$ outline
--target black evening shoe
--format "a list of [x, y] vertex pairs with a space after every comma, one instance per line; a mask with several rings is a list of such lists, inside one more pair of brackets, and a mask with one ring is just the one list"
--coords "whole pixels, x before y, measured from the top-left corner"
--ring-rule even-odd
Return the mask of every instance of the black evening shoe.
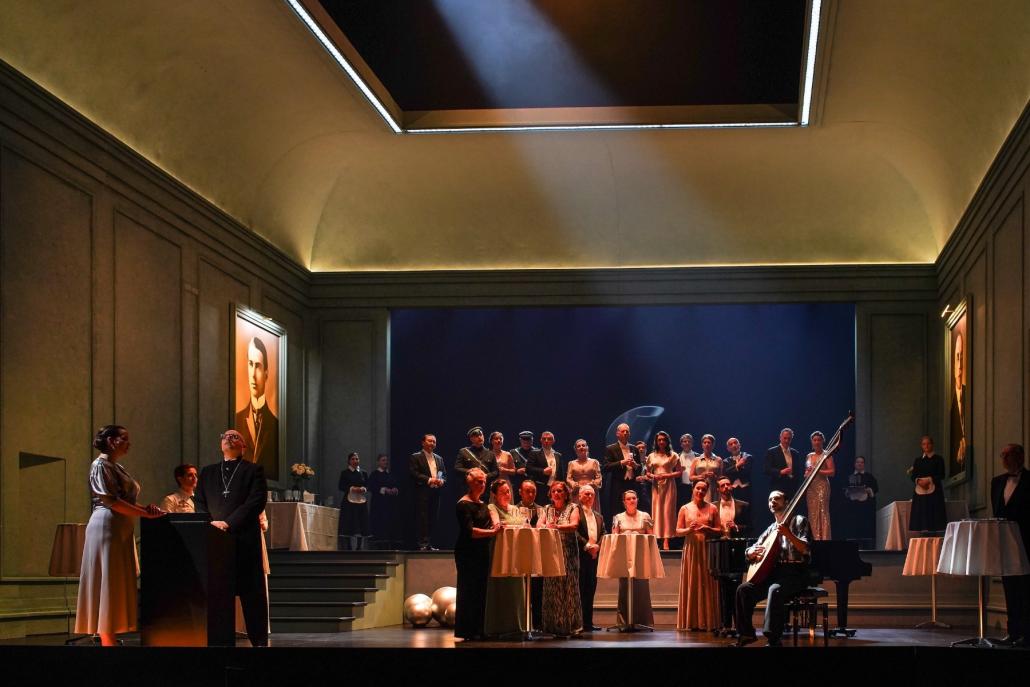
[[754, 635], [750, 635], [740, 634], [738, 638], [729, 644], [729, 646], [740, 647], [744, 647], [757, 641], [757, 637]]
[[1001, 644], [1008, 646], [1012, 646], [1017, 644], [1023, 638], [1018, 635], [1006, 635], [1006, 636], [997, 641]]
[[771, 647], [781, 647], [782, 645], [781, 639], [778, 637], [768, 637], [766, 646]]

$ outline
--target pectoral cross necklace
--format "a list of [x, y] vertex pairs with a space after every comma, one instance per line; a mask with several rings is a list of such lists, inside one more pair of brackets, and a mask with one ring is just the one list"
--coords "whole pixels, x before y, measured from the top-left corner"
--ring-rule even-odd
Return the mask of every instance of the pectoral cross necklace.
[[236, 461], [232, 461], [237, 463], [236, 464], [232, 473], [227, 481], [225, 477], [225, 471], [224, 470], [220, 472], [221, 477], [223, 484], [224, 489], [222, 493], [223, 497], [227, 499], [229, 497], [230, 491], [229, 487], [239, 467], [239, 463]]

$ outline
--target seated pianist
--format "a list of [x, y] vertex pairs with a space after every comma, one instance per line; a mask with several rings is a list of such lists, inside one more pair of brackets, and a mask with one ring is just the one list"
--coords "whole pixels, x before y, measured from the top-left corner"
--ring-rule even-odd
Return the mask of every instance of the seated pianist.
[[762, 544], [772, 533], [774, 529], [779, 531], [780, 545], [777, 557], [772, 569], [766, 578], [758, 583], [744, 582], [737, 588], [736, 597], [735, 619], [739, 635], [734, 646], [745, 646], [757, 640], [752, 620], [754, 609], [760, 599], [766, 597], [766, 605], [763, 632], [769, 646], [780, 646], [785, 620], [785, 604], [809, 586], [810, 536], [809, 524], [804, 516], [797, 515], [789, 523], [784, 523], [785, 497], [783, 491], [775, 490], [769, 494], [768, 503], [775, 520], [760, 536], [757, 543], [746, 550], [745, 554], [749, 563], [759, 561], [765, 552]]

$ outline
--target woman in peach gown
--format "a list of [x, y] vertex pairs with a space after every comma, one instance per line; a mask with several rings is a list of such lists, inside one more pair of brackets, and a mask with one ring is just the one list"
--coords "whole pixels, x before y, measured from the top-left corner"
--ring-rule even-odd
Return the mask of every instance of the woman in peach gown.
[[722, 533], [718, 526], [718, 506], [705, 501], [708, 488], [708, 481], [700, 480], [693, 485], [692, 500], [680, 509], [677, 522], [676, 535], [684, 537], [677, 617], [677, 630], [713, 630], [718, 628], [718, 586], [709, 571], [706, 541], [710, 536], [717, 536]]

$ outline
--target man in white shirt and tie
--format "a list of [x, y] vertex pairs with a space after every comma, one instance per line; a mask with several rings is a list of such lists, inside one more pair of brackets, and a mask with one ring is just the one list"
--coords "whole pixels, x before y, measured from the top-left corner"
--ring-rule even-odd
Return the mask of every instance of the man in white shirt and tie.
[[641, 473], [643, 460], [635, 446], [629, 443], [630, 429], [629, 424], [621, 423], [616, 428], [616, 442], [606, 447], [605, 458], [602, 464], [602, 470], [606, 475], [608, 512], [604, 513], [605, 518], [609, 520], [622, 511], [622, 499], [625, 491], [632, 490], [639, 495], [641, 489], [635, 478]]
[[433, 530], [438, 516], [440, 491], [445, 482], [446, 470], [442, 458], [434, 452], [436, 445], [436, 436], [427, 433], [422, 436], [422, 449], [409, 458], [409, 473], [415, 486], [415, 515], [419, 549], [423, 551], [433, 550], [431, 539]]

